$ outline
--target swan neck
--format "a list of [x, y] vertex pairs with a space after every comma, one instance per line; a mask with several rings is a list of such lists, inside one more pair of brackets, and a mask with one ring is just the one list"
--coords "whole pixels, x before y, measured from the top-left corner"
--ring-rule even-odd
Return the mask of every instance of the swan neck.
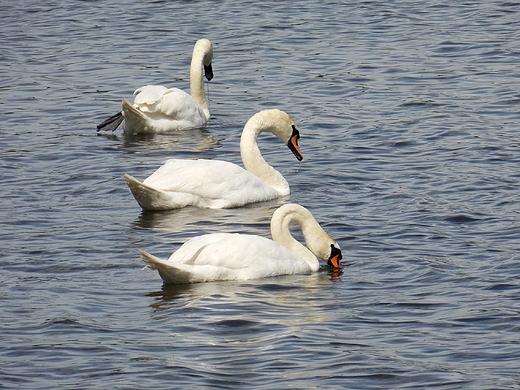
[[240, 144], [240, 148], [241, 156], [245, 169], [261, 179], [271, 187], [277, 191], [283, 196], [288, 195], [290, 192], [289, 185], [281, 173], [268, 164], [263, 157], [257, 143], [259, 134], [265, 131], [271, 131], [267, 125], [263, 125], [254, 120], [256, 117], [252, 117], [246, 124], [242, 133]]
[[208, 103], [205, 92], [204, 88], [203, 71], [203, 61], [204, 53], [196, 50], [194, 50], [190, 68], [190, 94], [194, 99], [201, 107], [205, 114], [207, 119], [210, 117]]
[[301, 226], [305, 238], [308, 232], [306, 228], [310, 221], [303, 215], [297, 212], [284, 213], [281, 215], [275, 213], [271, 222], [271, 232], [273, 240], [284, 246], [294, 252], [308, 264], [312, 272], [319, 270], [319, 262], [317, 257], [306, 247], [295, 239], [290, 232], [290, 227], [291, 223], [295, 223]]

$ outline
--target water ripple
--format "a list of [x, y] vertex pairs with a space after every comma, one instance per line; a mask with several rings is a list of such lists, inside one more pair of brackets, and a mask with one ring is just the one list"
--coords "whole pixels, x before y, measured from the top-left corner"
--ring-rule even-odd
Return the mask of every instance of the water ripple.
[[[1, 51], [0, 156], [2, 240], [0, 384], [7, 388], [163, 388], [287, 388], [514, 388], [520, 382], [518, 336], [520, 321], [518, 172], [520, 139], [518, 135], [518, 14], [517, 2], [455, 3], [446, 1], [393, 3], [365, 1], [342, 4], [335, 1], [308, 2], [128, 2], [123, 5], [112, 2], [21, 2], [0, 6], [4, 27], [0, 36]], [[345, 272], [336, 276], [324, 267], [315, 275], [282, 277], [243, 283], [212, 283], [190, 286], [162, 286], [157, 273], [143, 269], [137, 247], [168, 255], [192, 236], [212, 232], [248, 232], [268, 237], [272, 211], [288, 200], [306, 205], [343, 248]], [[257, 110], [273, 107], [286, 109], [299, 125], [304, 160], [298, 164], [275, 137], [260, 137], [261, 152], [286, 176], [293, 190], [290, 197], [234, 210], [182, 210], [163, 213], [142, 213], [124, 184], [124, 172], [145, 178], [167, 158], [217, 158], [240, 163], [239, 136], [245, 121]], [[95, 125], [121, 108], [119, 102], [143, 84], [162, 84], [189, 90], [189, 63], [194, 40], [204, 35], [215, 43], [214, 78], [208, 85], [212, 118], [207, 129], [168, 135], [125, 136], [120, 133], [96, 134]]]

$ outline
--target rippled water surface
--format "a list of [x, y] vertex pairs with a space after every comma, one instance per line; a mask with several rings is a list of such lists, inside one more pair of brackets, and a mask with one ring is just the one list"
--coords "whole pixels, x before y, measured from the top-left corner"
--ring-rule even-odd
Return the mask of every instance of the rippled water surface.
[[[393, 388], [518, 388], [520, 381], [520, 195], [520, 66], [520, 2], [324, 1], [179, 1], [129, 2], [22, 1], [0, 4], [0, 218], [0, 301], [0, 387], [33, 389], [76, 388], [345, 388], [368, 389]], [[272, 106], [286, 110], [300, 126], [303, 160], [300, 164], [276, 138], [265, 136], [259, 141], [265, 156], [290, 181], [291, 201], [306, 205], [343, 248], [345, 272], [337, 278], [325, 267], [315, 275], [281, 277], [240, 283], [224, 282], [165, 287], [156, 271], [143, 270], [138, 247], [165, 258], [192, 235], [223, 231], [269, 235], [270, 215], [287, 198], [234, 210], [185, 210], [143, 214], [121, 179], [125, 171], [143, 180], [166, 158], [219, 158], [239, 163], [238, 140], [243, 125], [253, 113]], [[146, 83], [189, 88], [189, 63], [194, 42], [202, 36], [214, 41], [214, 77], [209, 86], [212, 118], [207, 129], [144, 137], [96, 133], [96, 124], [119, 110], [121, 99]]]

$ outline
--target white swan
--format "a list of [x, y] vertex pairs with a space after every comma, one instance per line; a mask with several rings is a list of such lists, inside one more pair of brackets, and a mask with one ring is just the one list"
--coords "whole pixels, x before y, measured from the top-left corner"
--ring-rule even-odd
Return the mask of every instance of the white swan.
[[[286, 204], [277, 209], [272, 216], [271, 227], [272, 240], [254, 235], [223, 233], [209, 234], [193, 238], [184, 244], [166, 260], [158, 258], [140, 249], [142, 258], [149, 268], [156, 269], [165, 283], [181, 284], [225, 280], [244, 280], [292, 274], [308, 274], [319, 270], [319, 258], [326, 260], [329, 265], [337, 269], [341, 268], [342, 253], [336, 241], [326, 233], [308, 210], [298, 204]], [[307, 245], [306, 247], [293, 238], [289, 229], [291, 221], [300, 225]]]
[[190, 70], [190, 89], [191, 95], [177, 88], [168, 89], [164, 86], [150, 85], [143, 86], [134, 92], [135, 97], [133, 106], [125, 97], [122, 102], [122, 111], [109, 118], [97, 126], [97, 130], [115, 130], [124, 120], [123, 127], [126, 133], [159, 133], [190, 128], [197, 128], [205, 126], [210, 117], [207, 98], [205, 94], [202, 70], [204, 66], [205, 76], [209, 82], [213, 77], [212, 63], [213, 53], [212, 43], [207, 39], [199, 39], [194, 46]]
[[142, 183], [126, 173], [124, 177], [133, 195], [143, 210], [164, 210], [181, 208], [190, 205], [198, 207], [216, 209], [238, 207], [246, 204], [274, 199], [290, 194], [289, 185], [283, 176], [263, 159], [257, 144], [257, 138], [260, 133], [266, 131], [274, 133], [288, 146], [299, 161], [303, 159], [298, 145], [299, 133], [295, 123], [286, 112], [276, 109], [269, 109], [257, 113], [248, 120], [243, 130], [240, 143], [241, 156], [245, 169], [235, 164], [218, 160], [193, 160], [171, 159], [166, 162]]

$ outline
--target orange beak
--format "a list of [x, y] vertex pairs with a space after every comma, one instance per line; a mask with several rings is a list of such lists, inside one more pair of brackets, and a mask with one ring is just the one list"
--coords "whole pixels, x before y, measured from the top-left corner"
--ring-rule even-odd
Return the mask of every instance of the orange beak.
[[331, 253], [330, 257], [328, 261], [328, 265], [332, 267], [337, 269], [342, 268], [341, 264], [342, 254], [340, 249], [331, 244]]
[[338, 254], [330, 258], [328, 262], [330, 266], [331, 266], [334, 268], [342, 268], [340, 261], [341, 259], [340, 254]]

